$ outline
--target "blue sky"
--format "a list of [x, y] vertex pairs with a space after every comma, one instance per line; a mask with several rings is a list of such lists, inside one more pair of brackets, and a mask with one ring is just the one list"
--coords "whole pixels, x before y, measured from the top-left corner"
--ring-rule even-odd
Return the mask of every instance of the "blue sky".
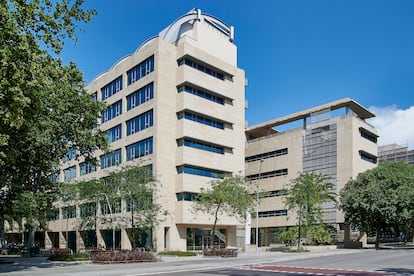
[[86, 0], [85, 7], [95, 8], [99, 14], [89, 23], [80, 27], [84, 30], [78, 34], [79, 44], [68, 42], [62, 55], [65, 62], [74, 61], [83, 72], [87, 83], [100, 73], [107, 70], [120, 58], [135, 51], [138, 46], [149, 37], [155, 36], [178, 17], [195, 7], [200, 8], [202, 12], [214, 15], [235, 28], [235, 43], [238, 47], [238, 66], [245, 70], [249, 85], [246, 89], [246, 97], [249, 103], [245, 119], [252, 125], [345, 97], [352, 98], [376, 113], [378, 117], [370, 122], [377, 128], [380, 135], [380, 144], [397, 143], [414, 147], [414, 64], [414, 1], [408, 0], [288, 0], [258, 0], [254, 1], [238, 0], [153, 0], [149, 1], [121, 0], [117, 1], [103, 0], [96, 1]]

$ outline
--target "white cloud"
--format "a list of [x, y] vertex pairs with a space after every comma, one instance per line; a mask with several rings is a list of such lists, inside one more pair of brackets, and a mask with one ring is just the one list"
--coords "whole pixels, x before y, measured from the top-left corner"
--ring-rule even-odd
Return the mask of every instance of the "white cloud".
[[409, 149], [414, 149], [414, 105], [405, 110], [399, 109], [394, 105], [386, 107], [371, 107], [368, 109], [376, 115], [376, 117], [368, 120], [368, 122], [376, 128], [379, 135], [379, 145], [384, 145], [396, 143], [402, 145], [408, 145]]

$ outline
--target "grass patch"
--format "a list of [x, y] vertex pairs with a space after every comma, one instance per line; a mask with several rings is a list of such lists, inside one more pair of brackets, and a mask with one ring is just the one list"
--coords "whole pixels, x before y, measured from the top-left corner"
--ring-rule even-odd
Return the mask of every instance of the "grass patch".
[[68, 262], [75, 261], [85, 261], [89, 260], [89, 256], [88, 254], [80, 253], [75, 253], [77, 254], [67, 255], [51, 255], [48, 259], [48, 260], [53, 261], [64, 261]]
[[173, 256], [185, 256], [183, 257], [190, 256], [194, 256], [198, 255], [194, 252], [177, 251], [169, 251], [165, 252], [161, 252], [158, 254], [162, 255]]

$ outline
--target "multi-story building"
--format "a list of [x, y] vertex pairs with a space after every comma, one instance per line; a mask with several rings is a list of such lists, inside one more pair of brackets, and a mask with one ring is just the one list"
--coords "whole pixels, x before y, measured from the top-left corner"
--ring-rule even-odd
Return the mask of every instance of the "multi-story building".
[[[286, 209], [282, 190], [288, 188], [288, 184], [297, 177], [299, 172], [311, 172], [324, 174], [330, 177], [330, 182], [335, 185], [334, 192], [338, 193], [351, 178], [355, 178], [359, 173], [376, 166], [378, 153], [376, 129], [364, 120], [375, 116], [375, 115], [353, 100], [346, 98], [249, 127], [246, 131], [247, 143], [245, 162], [246, 167], [245, 174], [247, 178], [256, 183], [258, 192], [265, 192], [266, 197], [261, 201], [258, 212], [259, 244], [266, 245], [279, 241], [277, 235], [283, 227], [297, 225], [297, 219], [296, 214]], [[344, 214], [332, 203], [326, 203], [324, 207], [324, 221], [333, 225], [339, 230], [344, 229]], [[253, 234], [256, 228], [256, 220], [252, 220], [251, 225]], [[256, 243], [254, 234], [251, 242]]]
[[405, 162], [410, 165], [414, 166], [414, 150], [410, 150], [409, 151], [408, 146], [404, 146], [396, 144], [391, 144], [387, 145], [384, 145], [379, 147], [378, 152], [379, 150], [379, 161], [380, 163], [385, 162], [394, 162], [401, 161]]
[[[97, 168], [79, 160], [75, 160], [70, 152], [60, 170], [60, 181], [68, 182], [102, 177], [120, 166], [145, 166], [150, 165], [159, 185], [154, 199], [168, 214], [150, 234], [148, 244], [159, 250], [187, 250], [200, 249], [213, 223], [213, 218], [206, 214], [194, 213], [192, 200], [202, 187], [207, 188], [211, 180], [240, 174], [244, 169], [245, 91], [245, 80], [244, 71], [237, 67], [237, 48], [234, 42], [234, 29], [219, 19], [195, 9], [175, 20], [157, 36], [147, 40], [133, 53], [116, 62], [109, 70], [96, 77], [86, 88], [95, 99], [106, 102], [108, 107], [99, 120], [99, 127], [107, 133], [111, 151], [107, 153], [102, 152], [96, 153], [101, 165]], [[62, 206], [49, 223], [49, 228], [45, 236], [45, 247], [69, 247], [76, 250], [89, 246], [112, 248], [111, 231], [98, 224], [96, 230], [84, 232], [77, 227], [81, 211], [79, 205]], [[219, 217], [217, 237], [227, 246], [237, 246], [236, 227], [240, 222], [233, 217]], [[116, 247], [126, 249], [132, 248], [129, 228], [116, 229]], [[122, 202], [121, 207], [112, 211], [130, 217], [126, 203]]]

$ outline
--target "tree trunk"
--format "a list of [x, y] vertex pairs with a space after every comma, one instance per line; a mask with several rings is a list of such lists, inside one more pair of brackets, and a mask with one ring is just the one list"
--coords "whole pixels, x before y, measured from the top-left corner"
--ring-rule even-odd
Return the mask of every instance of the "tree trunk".
[[297, 250], [300, 250], [301, 233], [302, 215], [302, 206], [301, 204], [299, 211], [299, 215], [298, 230], [298, 235]]
[[28, 246], [28, 255], [31, 256], [32, 249], [34, 246], [34, 240], [36, 229], [36, 227], [33, 227], [29, 229]]
[[377, 251], [379, 248], [379, 241], [380, 227], [377, 226], [376, 229], [377, 227], [376, 231], [376, 235], [375, 248]]
[[216, 227], [218, 217], [218, 213], [221, 206], [219, 205], [218, 204], [215, 214], [215, 218], [213, 226], [211, 233], [210, 242], [210, 248], [213, 248], [214, 246], [214, 238]]

